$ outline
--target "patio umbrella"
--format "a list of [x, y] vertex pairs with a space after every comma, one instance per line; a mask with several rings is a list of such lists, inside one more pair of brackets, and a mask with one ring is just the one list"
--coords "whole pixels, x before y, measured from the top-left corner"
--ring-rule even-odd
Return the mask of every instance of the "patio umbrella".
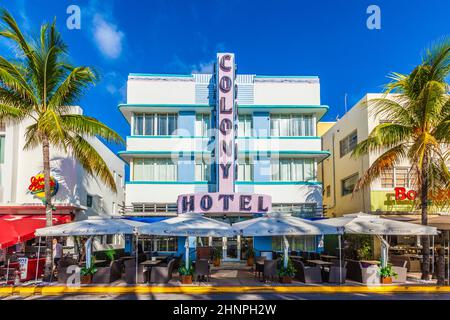
[[238, 233], [235, 229], [228, 224], [214, 219], [208, 218], [200, 214], [181, 214], [176, 217], [153, 223], [140, 226], [136, 229], [138, 234], [154, 235], [165, 236], [165, 235], [186, 237], [185, 247], [186, 249], [186, 269], [189, 265], [189, 246], [188, 237], [207, 237], [211, 236], [216, 237], [232, 237]]
[[387, 265], [388, 255], [387, 253], [389, 246], [387, 242], [383, 237], [385, 235], [433, 235], [433, 236], [438, 234], [437, 228], [433, 227], [404, 222], [381, 218], [380, 216], [373, 215], [362, 213], [358, 213], [356, 214], [349, 214], [342, 217], [323, 220], [321, 220], [321, 223], [328, 226], [339, 227], [344, 228], [344, 233], [353, 234], [364, 234], [377, 236], [383, 244], [382, 263], [383, 267]]
[[288, 253], [289, 245], [286, 236], [289, 235], [295, 236], [304, 235], [342, 234], [342, 228], [325, 225], [320, 222], [303, 219], [286, 214], [276, 213], [271, 213], [259, 218], [252, 219], [240, 222], [233, 225], [234, 228], [239, 230], [243, 236], [283, 236], [284, 242], [284, 266], [287, 267], [288, 261]]
[[52, 237], [67, 236], [91, 236], [86, 243], [86, 266], [90, 267], [91, 262], [88, 258], [91, 254], [91, 246], [92, 242], [91, 237], [99, 235], [124, 234], [134, 234], [136, 228], [147, 224], [141, 222], [113, 217], [89, 217], [88, 219], [61, 225], [37, 229], [35, 233], [36, 236], [48, 236]]

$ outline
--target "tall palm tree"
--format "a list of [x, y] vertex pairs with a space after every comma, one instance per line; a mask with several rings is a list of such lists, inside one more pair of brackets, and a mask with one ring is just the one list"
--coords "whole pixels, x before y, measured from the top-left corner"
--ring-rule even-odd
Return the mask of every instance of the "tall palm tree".
[[[0, 29], [0, 36], [9, 40], [17, 47], [14, 53], [19, 56], [17, 60], [7, 59], [0, 55], [0, 121], [16, 124], [26, 120], [31, 120], [32, 124], [27, 127], [25, 137], [25, 149], [38, 147], [42, 148], [45, 197], [46, 226], [52, 226], [52, 204], [50, 182], [50, 152], [51, 148], [62, 150], [75, 157], [88, 174], [98, 176], [113, 192], [117, 191], [114, 179], [104, 160], [89, 142], [90, 137], [98, 136], [110, 142], [123, 143], [123, 139], [118, 134], [96, 119], [91, 117], [71, 113], [71, 108], [85, 92], [88, 87], [97, 81], [97, 76], [91, 68], [84, 66], [74, 67], [67, 60], [67, 47], [56, 28], [55, 20], [52, 24], [43, 24], [40, 29], [40, 36], [36, 39], [27, 39], [18, 26], [15, 20], [9, 12], [2, 8], [0, 15], [2, 25]], [[52, 250], [51, 239], [47, 240], [45, 279], [49, 278], [51, 274], [51, 264]]]
[[[360, 190], [381, 175], [384, 170], [391, 169], [403, 160], [409, 160], [412, 172], [416, 172], [420, 198], [419, 203], [421, 211], [421, 221], [423, 225], [428, 225], [429, 195], [450, 186], [450, 174], [447, 165], [450, 140], [450, 110], [449, 85], [447, 81], [450, 71], [450, 39], [447, 38], [435, 44], [426, 51], [421, 64], [414, 68], [412, 72], [406, 75], [395, 73], [389, 75], [392, 81], [386, 86], [385, 95], [381, 98], [369, 100], [368, 104], [373, 105], [373, 114], [389, 121], [377, 125], [369, 135], [367, 139], [359, 143], [352, 154], [355, 158], [373, 151], [381, 154], [359, 180], [354, 191]], [[428, 279], [430, 270], [430, 243], [428, 237], [422, 237], [423, 250], [422, 279]]]

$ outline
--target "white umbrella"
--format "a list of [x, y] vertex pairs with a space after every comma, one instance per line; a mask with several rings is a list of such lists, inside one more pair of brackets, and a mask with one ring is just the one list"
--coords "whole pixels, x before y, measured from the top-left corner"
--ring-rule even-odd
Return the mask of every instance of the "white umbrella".
[[186, 269], [189, 265], [189, 248], [188, 237], [231, 237], [238, 234], [236, 230], [228, 224], [214, 219], [208, 218], [200, 214], [181, 214], [176, 217], [138, 227], [136, 229], [138, 234], [145, 234], [150, 235], [187, 237], [185, 245], [186, 251]]
[[342, 217], [323, 220], [321, 222], [325, 225], [344, 228], [344, 233], [353, 234], [364, 234], [377, 236], [383, 244], [382, 261], [383, 266], [387, 266], [389, 244], [384, 240], [383, 235], [407, 235], [411, 236], [426, 235], [437, 235], [438, 233], [437, 228], [399, 221], [382, 218], [378, 216], [362, 213], [355, 214], [349, 214]]
[[49, 227], [38, 229], [34, 232], [37, 237], [46, 236], [54, 237], [65, 236], [91, 236], [86, 243], [86, 266], [90, 267], [91, 262], [90, 258], [91, 252], [92, 237], [98, 235], [125, 234], [134, 234], [137, 227], [147, 224], [145, 223], [120, 218], [110, 217], [89, 217], [88, 219], [70, 223]]
[[324, 225], [320, 222], [303, 219], [286, 214], [272, 213], [259, 218], [252, 219], [240, 222], [233, 225], [234, 228], [240, 230], [243, 236], [283, 236], [284, 242], [284, 264], [287, 268], [288, 260], [288, 253], [289, 245], [286, 236], [290, 235], [294, 236], [305, 235], [342, 234], [341, 228], [337, 227]]

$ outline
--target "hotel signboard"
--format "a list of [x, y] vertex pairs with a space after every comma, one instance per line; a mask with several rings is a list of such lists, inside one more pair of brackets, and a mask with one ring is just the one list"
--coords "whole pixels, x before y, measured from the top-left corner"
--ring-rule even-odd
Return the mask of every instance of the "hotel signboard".
[[235, 63], [234, 54], [228, 53], [218, 53], [216, 67], [216, 85], [217, 89], [216, 102], [216, 130], [215, 155], [217, 178], [217, 188], [218, 192], [212, 193], [207, 193], [187, 194], [179, 195], [177, 203], [178, 213], [251, 213], [253, 214], [271, 212], [272, 208], [271, 197], [268, 195], [240, 193], [235, 193], [235, 181], [237, 178], [236, 170], [237, 148], [235, 141], [235, 137], [237, 129], [237, 114], [235, 98], [236, 93], [235, 86]]

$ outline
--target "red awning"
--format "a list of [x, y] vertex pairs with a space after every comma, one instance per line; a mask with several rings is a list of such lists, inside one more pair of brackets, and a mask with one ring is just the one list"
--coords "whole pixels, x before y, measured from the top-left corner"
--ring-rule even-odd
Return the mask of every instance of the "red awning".
[[[34, 234], [37, 229], [46, 227], [46, 220], [45, 215], [4, 215], [0, 217], [0, 250], [14, 245], [23, 242], [36, 238]], [[71, 221], [71, 215], [55, 215], [53, 218], [53, 225], [63, 224]]]

